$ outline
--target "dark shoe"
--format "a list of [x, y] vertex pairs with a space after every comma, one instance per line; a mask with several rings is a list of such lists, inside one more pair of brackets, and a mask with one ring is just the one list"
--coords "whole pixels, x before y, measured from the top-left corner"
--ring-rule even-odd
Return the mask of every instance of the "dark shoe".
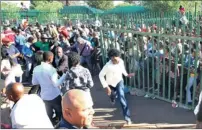
[[115, 100], [111, 100], [111, 104], [114, 105], [115, 105]]

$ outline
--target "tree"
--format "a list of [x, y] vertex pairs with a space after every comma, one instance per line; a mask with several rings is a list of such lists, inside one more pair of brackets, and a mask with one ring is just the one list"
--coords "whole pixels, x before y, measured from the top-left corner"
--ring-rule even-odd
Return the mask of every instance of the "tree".
[[131, 4], [127, 2], [126, 2], [119, 4], [115, 7], [124, 6], [133, 6], [135, 4]]
[[132, 4], [134, 3], [134, 0], [123, 0], [126, 2]]
[[107, 1], [97, 1], [99, 0], [96, 1], [92, 0], [94, 1], [88, 0], [87, 3], [90, 7], [97, 8], [98, 9], [105, 10], [112, 9], [114, 6], [113, 1], [109, 1], [111, 0]]
[[17, 7], [16, 4], [12, 3], [1, 2], [1, 8], [2, 16], [2, 20], [9, 19], [17, 18], [17, 20], [20, 16], [19, 13], [20, 7]]
[[52, 12], [57, 11], [63, 7], [63, 4], [61, 2], [55, 1], [50, 2], [48, 1], [33, 1], [34, 6], [34, 10], [35, 9], [39, 11], [51, 11]]
[[58, 20], [60, 16], [59, 17], [58, 11], [63, 7], [63, 3], [58, 1], [46, 0], [43, 1], [33, 0], [33, 3], [32, 8], [38, 11], [39, 11], [39, 12], [36, 18], [40, 23], [44, 23], [52, 21]]
[[12, 3], [7, 2], [9, 3], [3, 2], [1, 2], [1, 10], [12, 12], [15, 12], [20, 10], [20, 7], [16, 6], [16, 4]]
[[162, 1], [145, 1], [144, 0], [143, 5], [146, 7], [150, 9], [155, 12], [169, 12], [178, 11], [178, 10], [181, 4], [185, 9], [187, 11], [191, 11], [191, 12], [195, 11], [195, 2], [199, 3], [197, 5], [197, 9], [200, 9], [199, 5], [200, 7], [199, 0], [198, 2], [196, 1], [164, 1], [160, 0]]

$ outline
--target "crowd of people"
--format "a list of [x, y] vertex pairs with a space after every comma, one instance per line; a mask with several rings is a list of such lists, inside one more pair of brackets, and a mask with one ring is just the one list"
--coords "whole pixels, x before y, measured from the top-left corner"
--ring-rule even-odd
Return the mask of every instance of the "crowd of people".
[[[192, 88], [196, 79], [198, 84], [200, 83], [201, 57], [201, 52], [202, 46], [198, 46], [198, 42], [188, 41], [181, 39], [174, 40], [150, 36], [144, 36], [130, 33], [120, 32], [116, 32], [111, 30], [100, 33], [99, 27], [83, 24], [79, 24], [73, 25], [70, 20], [67, 25], [63, 26], [51, 23], [44, 26], [37, 23], [32, 25], [26, 20], [17, 27], [5, 26], [1, 38], [2, 47], [1, 50], [1, 77], [5, 82], [2, 91], [2, 96], [7, 98], [12, 101], [11, 116], [12, 128], [67, 128], [71, 129], [82, 128], [89, 128], [93, 126], [93, 100], [91, 96], [91, 89], [94, 85], [92, 76], [99, 74], [99, 78], [103, 87], [106, 91], [113, 105], [118, 97], [123, 111], [124, 118], [127, 124], [131, 124], [132, 122], [124, 91], [124, 81], [122, 75], [126, 77], [130, 77], [134, 76], [136, 72], [140, 71], [144, 72], [134, 78], [137, 84], [143, 88], [146, 86], [150, 89], [152, 80], [155, 80], [155, 86], [164, 84], [166, 89], [160, 88], [160, 92], [165, 91], [166, 96], [176, 101], [180, 92], [180, 82], [181, 76], [189, 78], [188, 82], [184, 80], [183, 85], [186, 91], [184, 95], [188, 104], [193, 103], [191, 87]], [[148, 28], [145, 24], [141, 27], [134, 27], [135, 31], [144, 32], [157, 32], [158, 25], [154, 24], [153, 26]], [[152, 64], [153, 58], [155, 67], [154, 70], [157, 75], [156, 77], [147, 79], [148, 75], [152, 77]], [[24, 84], [32, 86], [29, 95], [25, 95]], [[179, 24], [185, 25], [189, 24], [185, 16], [179, 20]], [[182, 35], [182, 31], [175, 29], [175, 25], [173, 25], [174, 34]], [[194, 114], [200, 113], [200, 99]], [[104, 66], [101, 56], [107, 57], [108, 61]], [[104, 35], [103, 44], [100, 44], [100, 35]], [[180, 7], [180, 13], [184, 16], [184, 8]], [[163, 76], [165, 73], [165, 83], [160, 82]], [[196, 35], [195, 28], [191, 36]], [[182, 67], [186, 69], [181, 74]], [[121, 58], [126, 57], [125, 63]], [[171, 87], [168, 82], [171, 78]], [[101, 48], [104, 48], [103, 53], [101, 53]], [[177, 67], [175, 67], [175, 60], [177, 63]], [[126, 29], [126, 24], [122, 27]], [[142, 78], [146, 80], [137, 79]]]
[[[192, 98], [192, 94], [196, 92], [191, 90], [200, 91], [196, 89], [193, 89], [194, 83], [196, 80], [196, 86], [200, 87], [201, 54], [201, 41], [195, 40], [187, 40], [186, 38], [190, 37], [199, 38], [202, 36], [202, 31], [200, 24], [196, 21], [195, 26], [192, 26], [186, 17], [184, 8], [180, 5], [179, 12], [179, 19], [167, 21], [160, 20], [163, 23], [168, 25], [162, 26], [159, 24], [154, 23], [150, 24], [143, 23], [142, 26], [135, 24], [131, 27], [126, 24], [120, 25], [118, 21], [111, 24], [106, 23], [102, 26], [108, 27], [113, 29], [108, 31], [104, 30], [103, 32], [104, 36], [104, 48], [109, 48], [114, 47], [122, 51], [122, 57], [124, 57], [127, 66], [126, 67], [128, 71], [139, 72], [139, 76], [136, 76], [135, 83], [137, 84], [132, 84], [132, 86], [137, 86], [147, 92], [153, 91], [154, 94], [162, 96], [167, 99], [172, 100], [179, 101], [181, 97], [184, 102], [191, 106], [194, 101]], [[131, 30], [131, 32], [125, 32], [121, 30], [124, 29]], [[145, 32], [154, 34], [153, 35], [145, 34]], [[121, 31], [113, 31], [114, 28]], [[156, 35], [157, 34], [162, 34], [162, 36]], [[183, 89], [181, 94], [180, 89]], [[181, 78], [183, 81], [181, 84]], [[159, 85], [159, 89], [161, 90], [157, 90]], [[164, 91], [165, 93], [164, 97], [163, 95]], [[154, 81], [154, 86], [152, 85]], [[179, 36], [178, 38], [175, 36]]]
[[[2, 56], [1, 67], [1, 77], [4, 81], [4, 87], [1, 92], [3, 97], [7, 97], [11, 101], [10, 103], [12, 107], [11, 116], [12, 128], [88, 128], [92, 126], [92, 120], [94, 112], [92, 106], [93, 106], [93, 102], [90, 89], [94, 86], [92, 76], [97, 75], [103, 65], [101, 55], [99, 33], [99, 27], [81, 25], [75, 25], [73, 27], [70, 21], [68, 26], [64, 26], [56, 25], [53, 23], [43, 26], [38, 23], [35, 25], [30, 25], [27, 21], [16, 28], [16, 27], [5, 26], [1, 38], [2, 45], [1, 52]], [[116, 97], [119, 97], [123, 110], [123, 114], [127, 124], [131, 124], [130, 114], [124, 92], [124, 85], [122, 77], [122, 72], [126, 77], [131, 77], [135, 74], [127, 74], [124, 65], [123, 60], [121, 60], [119, 50], [115, 49], [110, 49], [108, 55], [111, 59], [101, 72], [100, 75], [100, 79], [110, 98], [114, 105]], [[26, 96], [24, 89], [25, 84], [26, 85], [33, 86]], [[36, 111], [34, 106], [38, 106]], [[106, 82], [104, 77], [106, 75]], [[32, 114], [28, 114], [30, 111]]]

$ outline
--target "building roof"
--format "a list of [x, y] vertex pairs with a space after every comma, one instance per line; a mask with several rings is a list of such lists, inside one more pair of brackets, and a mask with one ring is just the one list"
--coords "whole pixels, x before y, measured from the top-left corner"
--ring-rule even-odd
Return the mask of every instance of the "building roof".
[[64, 6], [59, 12], [62, 14], [99, 14], [103, 13], [103, 11], [98, 9], [86, 6]]
[[143, 13], [148, 11], [145, 7], [141, 6], [119, 6], [110, 10], [105, 11], [104, 14], [113, 14], [128, 13]]

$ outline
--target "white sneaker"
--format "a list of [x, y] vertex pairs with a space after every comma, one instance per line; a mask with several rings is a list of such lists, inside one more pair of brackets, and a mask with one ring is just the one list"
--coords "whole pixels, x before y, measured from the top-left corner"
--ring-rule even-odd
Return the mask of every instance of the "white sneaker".
[[126, 121], [126, 125], [131, 125], [132, 123], [132, 121], [130, 120], [128, 121]]

